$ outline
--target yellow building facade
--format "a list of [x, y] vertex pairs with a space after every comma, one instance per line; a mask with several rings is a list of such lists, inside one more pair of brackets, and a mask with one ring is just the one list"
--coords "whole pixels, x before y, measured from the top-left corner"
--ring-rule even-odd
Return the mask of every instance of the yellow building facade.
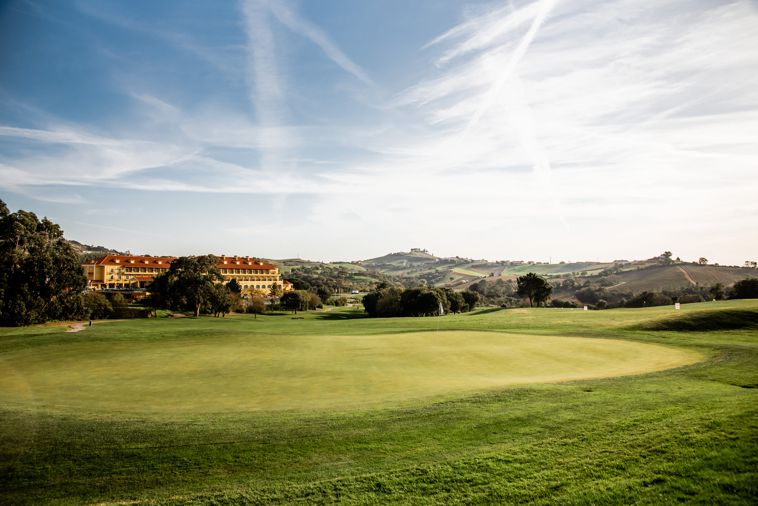
[[[171, 263], [177, 257], [161, 256], [108, 255], [82, 265], [87, 277], [89, 290], [145, 290], [157, 276], [167, 271]], [[283, 280], [276, 265], [252, 257], [221, 256], [216, 266], [220, 271], [226, 283], [234, 279], [239, 283], [244, 294], [258, 292], [268, 294], [275, 284], [282, 291], [289, 291], [293, 289], [291, 283]]]

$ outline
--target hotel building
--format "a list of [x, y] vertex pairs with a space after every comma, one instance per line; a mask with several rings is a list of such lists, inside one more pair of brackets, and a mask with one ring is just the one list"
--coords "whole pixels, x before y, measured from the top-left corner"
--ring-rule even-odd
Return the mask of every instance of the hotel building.
[[[83, 265], [88, 281], [88, 288], [94, 290], [123, 290], [144, 291], [157, 276], [167, 271], [175, 257], [165, 256], [160, 257], [150, 256], [108, 255]], [[259, 292], [268, 294], [275, 283], [283, 291], [293, 290], [291, 283], [283, 280], [276, 265], [251, 257], [235, 257], [220, 256], [216, 266], [220, 271], [226, 283], [235, 278], [242, 288], [243, 293]]]

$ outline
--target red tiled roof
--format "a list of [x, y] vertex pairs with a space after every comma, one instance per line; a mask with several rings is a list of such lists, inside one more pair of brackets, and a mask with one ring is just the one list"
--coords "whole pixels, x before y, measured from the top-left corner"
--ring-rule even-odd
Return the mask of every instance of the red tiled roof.
[[149, 256], [112, 255], [108, 255], [92, 262], [96, 265], [119, 265], [145, 267], [158, 267], [167, 268], [176, 257], [166, 256], [157, 257]]
[[[119, 265], [141, 267], [150, 267], [167, 268], [176, 257], [166, 256], [157, 257], [149, 256], [108, 255], [94, 261], [90, 264], [101, 265]], [[277, 268], [276, 266], [253, 257], [235, 257], [220, 256], [216, 267], [223, 269], [244, 269], [273, 270]]]
[[272, 264], [263, 262], [262, 260], [252, 257], [234, 257], [220, 256], [217, 266], [219, 269], [223, 268], [227, 269], [231, 268], [236, 269], [247, 269], [270, 270], [276, 269], [276, 266]]

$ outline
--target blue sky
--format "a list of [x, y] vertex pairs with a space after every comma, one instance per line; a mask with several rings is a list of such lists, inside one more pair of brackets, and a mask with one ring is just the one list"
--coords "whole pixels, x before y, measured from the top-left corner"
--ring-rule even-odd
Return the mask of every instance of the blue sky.
[[361, 259], [422, 246], [436, 254], [494, 259], [585, 260], [651, 257], [667, 249], [689, 261], [701, 257], [731, 265], [758, 257], [758, 178], [758, 3], [749, 1], [639, 0], [520, 1], [396, 0], [263, 0], [174, 2], [10, 0], [0, 3], [0, 197], [13, 209], [28, 209], [62, 224], [68, 238], [146, 254], [238, 254], [277, 258], [299, 256], [320, 260]]

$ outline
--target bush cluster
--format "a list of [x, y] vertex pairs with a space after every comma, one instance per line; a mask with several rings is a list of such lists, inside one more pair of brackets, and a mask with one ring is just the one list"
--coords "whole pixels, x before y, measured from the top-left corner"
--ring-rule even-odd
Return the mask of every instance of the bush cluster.
[[366, 312], [372, 317], [409, 316], [431, 316], [440, 314], [440, 307], [444, 313], [450, 312], [454, 313], [465, 312], [473, 310], [479, 301], [479, 295], [473, 291], [457, 292], [448, 288], [422, 288], [402, 289], [397, 287], [384, 285], [364, 296], [363, 303]]

